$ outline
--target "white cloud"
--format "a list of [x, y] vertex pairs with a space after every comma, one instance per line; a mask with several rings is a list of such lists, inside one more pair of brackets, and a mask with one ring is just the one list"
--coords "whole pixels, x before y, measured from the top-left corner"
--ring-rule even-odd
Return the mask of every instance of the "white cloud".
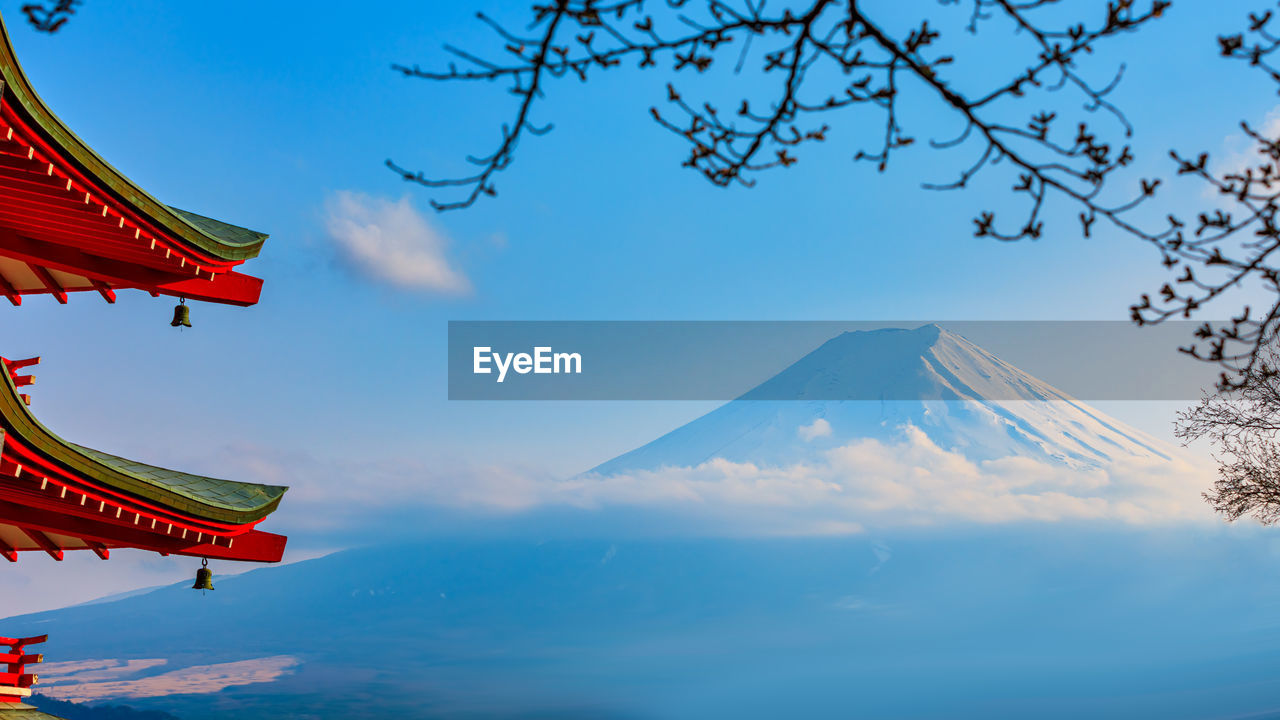
[[1183, 459], [1119, 461], [1108, 469], [1079, 470], [1021, 457], [1008, 457], [974, 462], [958, 452], [938, 447], [920, 429], [907, 425], [897, 441], [859, 440], [822, 453], [809, 462], [783, 466], [767, 466], [716, 459], [691, 467], [671, 467], [606, 477], [586, 476], [559, 482], [547, 489], [542, 500], [591, 507], [638, 505], [654, 507], [701, 507], [720, 515], [732, 513], [759, 518], [762, 512], [800, 532], [830, 533], [833, 523], [846, 523], [851, 532], [854, 528], [969, 523], [1054, 522], [1081, 520], [1147, 525], [1213, 518], [1198, 494], [1214, 474]]
[[341, 249], [347, 260], [369, 276], [402, 288], [450, 294], [464, 294], [471, 291], [471, 284], [467, 277], [453, 266], [447, 255], [449, 239], [414, 208], [407, 196], [395, 201], [347, 191], [332, 193], [326, 204], [327, 213], [326, 224], [330, 236]]
[[[607, 476], [585, 475], [565, 478], [530, 469], [491, 464], [428, 463], [387, 459], [337, 462], [297, 456], [280, 457], [268, 448], [238, 448], [227, 457], [238, 478], [277, 483], [290, 475], [307, 477], [307, 483], [297, 483], [275, 520], [277, 531], [332, 532], [352, 523], [363, 526], [388, 513], [421, 513], [434, 510], [476, 530], [483, 520], [536, 522], [540, 511], [555, 513], [556, 529], [565, 530], [564, 510], [580, 511], [586, 528], [592, 514], [607, 520], [619, 512], [650, 517], [646, 526], [678, 533], [737, 536], [848, 535], [872, 529], [930, 525], [1086, 521], [1140, 525], [1211, 521], [1214, 517], [1199, 495], [1216, 473], [1181, 457], [1122, 460], [1105, 469], [1079, 469], [1017, 456], [974, 461], [955, 450], [940, 447], [917, 428], [907, 424], [892, 439], [863, 439], [813, 453], [807, 461], [780, 466], [712, 459], [693, 466], [669, 467]], [[876, 556], [881, 565], [891, 556], [887, 548]]]
[[829, 437], [832, 433], [832, 429], [830, 423], [822, 417], [814, 420], [811, 424], [801, 426], [797, 428], [797, 435], [806, 442], [810, 442], [815, 439], [821, 437]]

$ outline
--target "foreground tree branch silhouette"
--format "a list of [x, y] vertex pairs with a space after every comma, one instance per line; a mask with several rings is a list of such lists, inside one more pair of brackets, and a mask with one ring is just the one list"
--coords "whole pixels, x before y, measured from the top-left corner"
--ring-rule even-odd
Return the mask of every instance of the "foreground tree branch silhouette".
[[51, 34], [59, 31], [75, 12], [75, 7], [81, 4], [81, 0], [52, 0], [45, 2], [27, 3], [21, 6], [21, 10], [31, 25], [37, 30]]
[[[1280, 450], [1275, 441], [1280, 429], [1280, 376], [1274, 373], [1250, 375], [1238, 388], [1205, 396], [1197, 406], [1180, 413], [1177, 424], [1177, 435], [1186, 442], [1206, 438], [1213, 443], [1219, 459], [1219, 478], [1204, 496], [1214, 509], [1233, 521], [1249, 514], [1265, 525], [1280, 523]], [[1274, 341], [1269, 341], [1262, 352], [1266, 365], [1273, 367], [1280, 365], [1280, 354]]]
[[[1189, 219], [1151, 207], [1162, 178], [1133, 178], [1117, 189], [1112, 177], [1134, 163], [1129, 122], [1109, 98], [1123, 76], [1123, 64], [1098, 83], [1083, 72], [1084, 60], [1104, 44], [1148, 26], [1169, 11], [1171, 2], [1124, 0], [1067, 4], [1056, 0], [942, 0], [919, 11], [931, 15], [895, 32], [888, 30], [891, 3], [868, 11], [860, 0], [798, 0], [775, 10], [758, 0], [555, 0], [531, 4], [529, 29], [515, 32], [482, 12], [477, 18], [493, 30], [499, 47], [492, 60], [475, 51], [446, 47], [458, 60], [440, 71], [399, 64], [393, 68], [406, 76], [437, 81], [506, 81], [516, 108], [491, 152], [467, 158], [477, 170], [461, 177], [436, 178], [388, 159], [388, 166], [406, 179], [445, 194], [431, 202], [438, 211], [465, 208], [497, 193], [496, 176], [510, 166], [521, 141], [552, 129], [532, 118], [551, 81], [567, 77], [583, 81], [624, 64], [670, 74], [665, 107], [651, 107], [653, 119], [689, 147], [683, 163], [717, 186], [752, 186], [760, 173], [797, 164], [804, 146], [830, 140], [834, 121], [857, 109], [879, 113], [882, 129], [852, 156], [884, 170], [896, 153], [920, 144], [912, 126], [936, 127], [936, 115], [902, 107], [907, 90], [945, 110], [959, 130], [927, 141], [929, 150], [969, 153], [970, 160], [953, 177], [925, 182], [931, 189], [961, 189], [999, 163], [1013, 175], [1012, 194], [1025, 200], [1025, 213], [1011, 221], [984, 210], [973, 219], [973, 235], [1007, 241], [1041, 238], [1052, 200], [1073, 208], [1079, 232], [1088, 237], [1102, 224], [1151, 245], [1174, 279], [1132, 305], [1131, 318], [1140, 325], [1187, 317], [1234, 288], [1255, 280], [1277, 296], [1275, 205], [1280, 146], [1245, 125], [1265, 161], [1257, 167], [1218, 176], [1210, 172], [1207, 153], [1172, 155], [1171, 173], [1195, 178], [1219, 191], [1226, 204]], [[1230, 323], [1204, 325], [1183, 352], [1223, 366], [1220, 387], [1234, 387], [1256, 369], [1260, 340], [1280, 323], [1279, 301], [1260, 316], [1243, 307]], [[1017, 61], [1003, 61], [983, 84], [964, 88], [947, 73], [967, 59], [947, 50], [937, 24], [943, 13], [963, 12], [968, 34], [988, 34]], [[703, 74], [725, 62], [772, 84], [768, 98], [738, 98], [729, 110], [688, 97], [675, 85], [675, 77]], [[1269, 30], [1271, 12], [1248, 16], [1248, 33], [1218, 38], [1222, 56], [1247, 60], [1280, 82], [1280, 73], [1267, 62], [1280, 42]]]

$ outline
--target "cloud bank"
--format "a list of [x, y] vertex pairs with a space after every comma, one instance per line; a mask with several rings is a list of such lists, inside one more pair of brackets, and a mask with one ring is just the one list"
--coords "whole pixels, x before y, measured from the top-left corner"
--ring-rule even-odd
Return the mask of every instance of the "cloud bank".
[[[501, 466], [440, 466], [391, 462], [339, 464], [291, 458], [274, 460], [238, 450], [244, 472], [268, 483], [313, 467], [281, 513], [338, 522], [371, 522], [382, 513], [443, 509], [457, 518], [507, 518], [573, 509], [583, 519], [619, 511], [646, 513], [659, 529], [690, 528], [712, 535], [830, 535], [900, 527], [1081, 521], [1144, 525], [1211, 521], [1213, 516], [1199, 496], [1213, 476], [1213, 470], [1184, 458], [1121, 460], [1106, 468], [1078, 469], [1016, 456], [974, 462], [957, 450], [939, 447], [922, 430], [907, 424], [890, 439], [862, 439], [814, 453], [804, 463], [769, 465], [715, 458], [693, 466], [668, 467], [606, 476], [590, 474], [562, 478]], [[365, 482], [351, 483], [359, 475]]]
[[829, 527], [836, 521], [876, 527], [962, 523], [1062, 522], [1071, 520], [1110, 521], [1128, 524], [1158, 524], [1211, 518], [1199, 495], [1211, 473], [1177, 457], [1172, 461], [1149, 459], [1122, 460], [1105, 469], [1076, 469], [1017, 456], [974, 462], [959, 452], [939, 447], [916, 426], [901, 427], [899, 440], [862, 439], [818, 454], [812, 461], [778, 467], [715, 459], [690, 467], [666, 467], [655, 470], [604, 477], [588, 475], [554, 484], [544, 499], [592, 507], [624, 504], [765, 510], [790, 519], [796, 530]]
[[329, 235], [352, 265], [366, 275], [399, 288], [453, 295], [468, 294], [472, 288], [470, 281], [447, 257], [449, 239], [412, 206], [407, 196], [395, 201], [347, 191], [339, 191], [331, 195], [326, 204], [326, 225]]

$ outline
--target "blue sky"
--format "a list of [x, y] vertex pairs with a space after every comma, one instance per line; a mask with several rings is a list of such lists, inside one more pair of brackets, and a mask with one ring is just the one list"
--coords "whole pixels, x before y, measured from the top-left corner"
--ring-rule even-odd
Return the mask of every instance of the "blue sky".
[[[47, 104], [101, 155], [166, 203], [271, 233], [263, 254], [244, 269], [267, 280], [260, 305], [247, 309], [197, 305], [190, 332], [168, 327], [171, 301], [128, 292], [112, 307], [85, 293], [65, 307], [39, 297], [5, 313], [6, 356], [44, 355], [33, 407], [50, 426], [75, 441], [182, 469], [225, 475], [229, 460], [261, 453], [298, 476], [280, 479], [301, 488], [314, 467], [349, 467], [350, 483], [366, 494], [383, 491], [367, 479], [417, 466], [429, 478], [495, 466], [549, 476], [573, 474], [637, 446], [713, 407], [705, 403], [449, 403], [445, 398], [445, 323], [458, 319], [1124, 319], [1129, 303], [1165, 280], [1153, 253], [1128, 238], [1106, 234], [1083, 241], [1066, 224], [1040, 242], [1008, 245], [970, 237], [970, 216], [991, 203], [979, 192], [939, 194], [918, 189], [920, 180], [947, 180], [946, 165], [925, 150], [903, 153], [884, 175], [851, 162], [859, 120], [786, 171], [765, 175], [756, 189], [720, 190], [678, 166], [685, 149], [648, 120], [647, 107], [662, 98], [666, 75], [625, 72], [553, 85], [539, 116], [557, 123], [553, 134], [526, 142], [499, 183], [500, 196], [470, 210], [438, 215], [427, 209], [428, 191], [403, 183], [381, 164], [387, 158], [443, 176], [460, 170], [463, 154], [488, 149], [512, 102], [499, 85], [446, 85], [406, 79], [388, 69], [393, 62], [440, 66], [445, 42], [478, 49], [494, 46], [473, 12], [511, 13], [520, 2], [380, 3], [375, 13], [347, 3], [273, 4], [111, 3], [89, 0], [65, 29], [52, 38], [31, 31], [12, 5], [3, 7], [18, 57]], [[1161, 172], [1169, 146], [1221, 151], [1241, 118], [1263, 119], [1276, 103], [1263, 76], [1217, 58], [1214, 36], [1239, 27], [1250, 3], [1181, 4], [1152, 28], [1119, 41], [1130, 68], [1115, 101], [1130, 113], [1142, 159]], [[373, 207], [401, 207], [455, 275], [446, 292], [407, 289], [360, 271], [334, 238], [329, 213], [344, 191]], [[328, 549], [337, 542], [287, 503], [276, 519], [303, 553]], [[1103, 407], [1154, 432], [1165, 426], [1171, 406]], [[1113, 67], [1119, 56], [1102, 55], [1097, 68]], [[166, 563], [154, 575], [178, 571]]]

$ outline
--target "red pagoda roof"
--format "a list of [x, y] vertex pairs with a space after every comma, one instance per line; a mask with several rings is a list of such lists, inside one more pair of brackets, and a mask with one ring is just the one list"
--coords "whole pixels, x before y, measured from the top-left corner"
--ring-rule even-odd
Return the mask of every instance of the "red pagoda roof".
[[93, 291], [112, 303], [117, 289], [136, 288], [147, 292], [236, 305], [256, 304], [262, 280], [236, 272], [235, 267], [258, 254], [266, 235], [162, 204], [98, 156], [48, 109], [25, 78], [0, 18], [0, 293], [16, 306], [26, 294], [50, 294], [63, 304], [70, 292]]
[[31, 376], [18, 373], [39, 359], [15, 361], [0, 359], [4, 367], [0, 375], [0, 555], [14, 562], [22, 551], [41, 551], [60, 561], [65, 550], [91, 550], [106, 560], [112, 548], [138, 548], [161, 553], [245, 561], [276, 562], [281, 559], [287, 538], [254, 529], [277, 506], [287, 488], [204, 477], [135, 462], [65, 441], [45, 428], [28, 410], [29, 397], [17, 389], [31, 383]]

